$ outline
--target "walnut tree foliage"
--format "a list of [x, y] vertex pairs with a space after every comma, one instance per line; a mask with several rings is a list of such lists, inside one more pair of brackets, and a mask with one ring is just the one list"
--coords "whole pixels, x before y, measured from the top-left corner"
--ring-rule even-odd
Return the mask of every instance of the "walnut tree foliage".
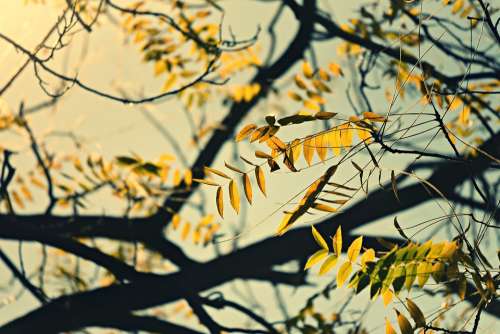
[[[1, 280], [2, 308], [15, 303], [23, 293], [32, 295], [38, 304], [16, 319], [2, 319], [1, 333], [33, 333], [85, 332], [100, 327], [117, 332], [186, 333], [490, 333], [499, 315], [498, 286], [500, 282], [498, 248], [500, 141], [499, 136], [500, 14], [495, 2], [482, 0], [360, 1], [351, 3], [350, 18], [337, 18], [336, 9], [341, 1], [315, 0], [254, 1], [252, 6], [272, 14], [264, 26], [256, 23], [252, 36], [239, 36], [223, 21], [237, 2], [213, 0], [25, 0], [24, 6], [51, 6], [61, 13], [35, 49], [0, 31], [1, 46], [15, 50], [22, 64], [0, 81], [0, 130], [7, 140], [1, 143], [0, 238], [16, 242], [17, 258], [0, 248], [0, 257], [11, 277]], [[35, 117], [57, 106], [65, 114], [64, 96], [77, 89], [89, 97], [80, 102], [93, 109], [93, 100], [104, 100], [144, 115], [169, 141], [164, 153], [151, 159], [141, 152], [124, 151], [110, 158], [91, 151], [76, 130], [61, 127], [48, 133], [37, 132]], [[123, 56], [137, 58], [146, 77], [153, 77], [158, 86], [138, 93], [119, 85], [105, 89], [78, 72], [67, 71], [54, 64], [78, 36], [100, 34], [107, 25], [118, 29], [121, 39], [135, 50]], [[189, 125], [189, 140], [171, 135], [180, 117], [161, 125], [149, 108], [173, 101]], [[17, 101], [9, 96], [22, 72], [36, 81], [47, 100], [31, 101], [28, 95]], [[54, 150], [49, 139], [57, 134], [72, 142], [70, 150]], [[374, 305], [383, 305], [383, 318], [370, 317], [367, 312]], [[370, 235], [357, 229], [378, 221]], [[291, 301], [295, 291], [302, 296], [300, 305]], [[118, 213], [102, 210], [114, 202]], [[278, 306], [278, 311], [269, 315], [270, 302]], [[28, 251], [35, 261], [23, 261]], [[223, 155], [228, 146], [235, 154]], [[241, 321], [229, 320], [236, 313]]]

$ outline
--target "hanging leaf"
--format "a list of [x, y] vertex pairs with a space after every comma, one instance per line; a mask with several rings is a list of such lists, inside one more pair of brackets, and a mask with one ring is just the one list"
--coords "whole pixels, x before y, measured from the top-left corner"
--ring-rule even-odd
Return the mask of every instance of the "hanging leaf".
[[179, 226], [181, 221], [180, 219], [180, 216], [178, 214], [174, 214], [172, 218], [172, 226], [175, 231]]
[[304, 61], [302, 65], [302, 70], [305, 77], [309, 78], [309, 79], [313, 77], [314, 72], [312, 67], [310, 63], [306, 61]]
[[356, 260], [360, 252], [362, 245], [363, 238], [364, 237], [360, 236], [359, 237], [355, 239], [349, 247], [347, 252], [348, 258], [351, 263], [354, 263]]
[[223, 218], [224, 205], [223, 200], [223, 188], [219, 186], [217, 189], [216, 196], [216, 204], [219, 215]]
[[229, 189], [230, 201], [233, 208], [238, 215], [240, 208], [240, 198], [238, 189], [235, 181], [233, 180], [231, 180], [229, 184]]
[[397, 310], [394, 311], [396, 311], [398, 324], [400, 328], [401, 332], [401, 334], [413, 334], [413, 330], [411, 325], [407, 318]]
[[389, 289], [386, 289], [382, 294], [382, 298], [384, 306], [387, 307], [392, 300], [394, 296], [393, 292]]
[[247, 174], [243, 174], [242, 178], [243, 178], [244, 191], [247, 199], [250, 204], [252, 204], [252, 191], [250, 179]]
[[337, 274], [337, 287], [342, 287], [345, 282], [348, 278], [352, 270], [352, 264], [349, 262], [345, 262], [339, 269], [339, 270]]
[[321, 120], [328, 120], [336, 116], [338, 114], [336, 113], [328, 112], [324, 111], [320, 111], [315, 114], [314, 115], [315, 118]]
[[417, 270], [417, 275], [418, 279], [417, 280], [420, 287], [423, 287], [427, 281], [431, 273], [432, 269], [432, 264], [429, 262], [422, 262], [418, 265]]
[[309, 258], [307, 261], [304, 269], [306, 270], [313, 266], [320, 261], [325, 257], [328, 255], [328, 250], [322, 249], [316, 252], [311, 256]]
[[462, 273], [461, 273], [457, 283], [458, 285], [458, 294], [462, 301], [463, 300], [464, 300], [466, 295], [467, 287], [467, 280], [464, 274]]
[[315, 141], [316, 151], [321, 161], [324, 161], [326, 157], [328, 145], [327, 135], [318, 135], [315, 137]]
[[255, 124], [248, 124], [240, 130], [235, 139], [236, 142], [239, 142], [243, 140], [249, 136], [257, 127]]
[[319, 274], [322, 275], [326, 274], [327, 273], [336, 265], [338, 258], [335, 254], [332, 254], [328, 256], [328, 257], [324, 262], [320, 268]]
[[312, 230], [312, 234], [317, 244], [322, 248], [328, 250], [328, 246], [325, 240], [317, 230], [314, 226], [311, 226]]
[[266, 196], [266, 189], [264, 173], [263, 169], [259, 166], [258, 165], [255, 169], [255, 174], [257, 183], [259, 188], [264, 196]]
[[400, 202], [399, 196], [398, 193], [397, 184], [394, 171], [393, 169], [391, 172], [391, 183], [393, 192], [398, 202]]
[[304, 158], [309, 166], [311, 165], [313, 156], [314, 154], [314, 137], [309, 137], [305, 140], [304, 141], [303, 146], [303, 150]]
[[185, 222], [181, 235], [181, 239], [184, 240], [186, 239], [189, 233], [191, 226], [192, 225], [188, 222]]
[[342, 247], [342, 234], [341, 227], [339, 224], [339, 226], [334, 237], [333, 238], [333, 248], [335, 252], [336, 255], [339, 256], [341, 255]]
[[374, 261], [375, 257], [375, 253], [374, 249], [370, 248], [371, 249], [367, 249], [363, 254], [361, 258], [361, 265], [364, 266], [365, 266], [367, 262], [371, 262]]
[[423, 313], [420, 309], [413, 301], [408, 298], [406, 300], [408, 308], [408, 310], [412, 318], [415, 322], [417, 328], [426, 326], [426, 322], [425, 317]]

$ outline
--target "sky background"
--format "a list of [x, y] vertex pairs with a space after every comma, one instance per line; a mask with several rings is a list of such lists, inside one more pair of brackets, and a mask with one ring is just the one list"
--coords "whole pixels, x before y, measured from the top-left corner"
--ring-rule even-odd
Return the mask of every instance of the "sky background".
[[[171, 146], [137, 106], [128, 106], [98, 97], [74, 87], [66, 93], [56, 107], [47, 109], [32, 116], [32, 125], [37, 136], [44, 136], [54, 130], [71, 130], [84, 139], [84, 151], [100, 153], [107, 158], [137, 152], [146, 159], [154, 160], [163, 153], [173, 153]], [[148, 96], [157, 93], [163, 84], [162, 80], [152, 76], [152, 65], [143, 63], [136, 46], [125, 42], [123, 31], [105, 21], [90, 35], [83, 31], [74, 36], [69, 53], [60, 52], [52, 64], [57, 69], [67, 68], [71, 74], [77, 69], [80, 79], [104, 90], [114, 92], [120, 86], [133, 94], [141, 92]], [[291, 194], [306, 186], [314, 175], [319, 175], [326, 166], [320, 165], [304, 172], [298, 178], [282, 171], [272, 178], [267, 177], [269, 193], [267, 200], [256, 194], [255, 204], [247, 210], [246, 222], [251, 225], [262, 223], [238, 241], [243, 246], [274, 233], [281, 216], [277, 214], [266, 219]], [[35, 5], [24, 5], [22, 0], [1, 0], [0, 31], [28, 49], [33, 49], [46, 33], [62, 10], [61, 4]], [[222, 1], [226, 11], [223, 31], [228, 34], [229, 26], [237, 37], [246, 38], [253, 35], [259, 25], [266, 28], [278, 4], [243, 0]], [[189, 162], [196, 156], [198, 151], [190, 144], [189, 124], [176, 98], [146, 106], [149, 112], [182, 146]], [[33, 69], [30, 65], [2, 98], [4, 106], [16, 110], [22, 100], [29, 106], [47, 99], [33, 75]], [[0, 133], [0, 144], [21, 152], [12, 160], [20, 173], [33, 165], [26, 137], [19, 133]], [[36, 307], [36, 303], [27, 292], [18, 300], [12, 303], [4, 299], [9, 297], [8, 292], [0, 291], [0, 325]], [[0, 41], [0, 85], [26, 60], [20, 53]], [[286, 47], [296, 31], [297, 23], [288, 10], [276, 28], [278, 38], [277, 55]], [[319, 1], [341, 23], [356, 15], [352, 8], [361, 2], [341, 1]], [[329, 111], [352, 114], [344, 92], [348, 81], [337, 80], [333, 84], [334, 94], [328, 105]], [[87, 213], [119, 213], [124, 208], [105, 193], [95, 196]], [[393, 317], [391, 308], [384, 309], [378, 300], [371, 306], [367, 328], [380, 333], [384, 315]], [[314, 44], [320, 65], [333, 61], [345, 65], [335, 52], [336, 42]], [[316, 289], [306, 288], [298, 292], [284, 287], [283, 293], [292, 313], [303, 305], [303, 299]], [[436, 204], [429, 203], [397, 216], [402, 221], [435, 216]], [[392, 235], [392, 217], [388, 217], [363, 228], [359, 233]], [[272, 105], [263, 102], [254, 110], [243, 124], [253, 121], [262, 125], [264, 116], [275, 111]], [[271, 319], [277, 319], [280, 314], [271, 294], [257, 292], [256, 298], [267, 303], [266, 311]], [[60, 152], [68, 152], [75, 149], [69, 140], [55, 137], [48, 140], [50, 150]], [[220, 167], [224, 161], [233, 161], [235, 146], [229, 142], [222, 150], [213, 166]], [[193, 257], [200, 260], [212, 258], [213, 252], [196, 246], [186, 245], [185, 250]], [[228, 109], [216, 102], [208, 105], [208, 117], [213, 120], [220, 119]], [[348, 291], [339, 290], [335, 298], [320, 305], [326, 313], [335, 311], [338, 305], [334, 300], [343, 300]], [[25, 247], [26, 267], [37, 262], [38, 249], [29, 245]], [[12, 258], [17, 260], [17, 243], [0, 241], [0, 245]], [[238, 225], [241, 218], [229, 213], [223, 222], [223, 230], [231, 231], [231, 224]], [[494, 319], [485, 317], [483, 333], [494, 333]], [[380, 96], [374, 99], [376, 109], [382, 112], [388, 107], [386, 101]], [[242, 322], [234, 314], [215, 314], [225, 322]], [[207, 211], [216, 213], [211, 190], [207, 190]], [[11, 277], [5, 267], [0, 266], [0, 287]], [[270, 41], [264, 31], [259, 38], [259, 46], [265, 51]], [[407, 160], [389, 159], [385, 162], [395, 168], [404, 166]], [[41, 198], [24, 212], [41, 210], [45, 204]], [[234, 286], [241, 290], [246, 290], [240, 281], [223, 289], [234, 296]], [[253, 148], [244, 144], [237, 147], [238, 153], [249, 154]], [[363, 293], [354, 305], [364, 305], [368, 297]], [[267, 288], [261, 283], [252, 283], [252, 287], [258, 292]], [[314, 280], [322, 286], [333, 277], [333, 273], [328, 277]], [[290, 113], [295, 112], [296, 107], [286, 104], [280, 105]], [[300, 128], [295, 136], [307, 133], [312, 128]], [[85, 46], [89, 50], [81, 64], [80, 58]], [[197, 215], [187, 209], [182, 214], [188, 217]], [[47, 82], [57, 85], [57, 81], [47, 76]], [[348, 231], [348, 222], [343, 222], [343, 229]], [[246, 78], [235, 78], [242, 82]]]

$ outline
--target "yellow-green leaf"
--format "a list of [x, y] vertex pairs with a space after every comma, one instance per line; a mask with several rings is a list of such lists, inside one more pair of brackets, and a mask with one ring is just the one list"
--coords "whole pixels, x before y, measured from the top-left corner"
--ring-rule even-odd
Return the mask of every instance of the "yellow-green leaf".
[[406, 300], [408, 308], [408, 310], [416, 325], [416, 328], [423, 327], [425, 327], [426, 323], [425, 317], [423, 313], [420, 309], [413, 301], [408, 298]]
[[337, 287], [342, 287], [345, 282], [348, 278], [352, 270], [352, 264], [349, 262], [345, 262], [339, 269], [339, 270], [337, 274]]
[[235, 181], [233, 180], [231, 180], [229, 184], [229, 189], [230, 201], [232, 206], [236, 212], [237, 213], [239, 213], [240, 207], [240, 198], [238, 189]]
[[328, 250], [328, 246], [325, 240], [317, 230], [314, 226], [311, 226], [312, 230], [312, 234], [317, 244], [323, 249], [324, 249]]
[[362, 246], [362, 242], [363, 238], [364, 237], [360, 236], [359, 237], [355, 239], [349, 247], [347, 253], [349, 260], [351, 263], [355, 262], [360, 252]]
[[313, 266], [320, 261], [325, 257], [328, 255], [328, 250], [322, 249], [321, 249], [309, 257], [308, 261], [307, 261], [304, 269], [306, 270]]
[[421, 262], [417, 267], [417, 280], [420, 287], [423, 287], [427, 281], [432, 270], [432, 264], [428, 262]]
[[328, 256], [328, 257], [321, 266], [319, 274], [322, 275], [326, 274], [328, 272], [336, 265], [338, 258], [335, 254], [332, 254]]

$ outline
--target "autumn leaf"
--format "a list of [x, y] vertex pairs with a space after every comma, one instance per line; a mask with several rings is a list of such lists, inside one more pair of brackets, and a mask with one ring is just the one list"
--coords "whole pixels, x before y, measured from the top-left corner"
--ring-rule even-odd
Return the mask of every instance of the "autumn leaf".
[[401, 334], [413, 334], [413, 330], [411, 325], [407, 318], [397, 310], [394, 311], [396, 311], [398, 324], [400, 328], [401, 332]]
[[339, 270], [337, 274], [337, 285], [338, 287], [342, 287], [349, 276], [352, 270], [352, 264], [349, 262], [345, 262], [339, 269]]
[[328, 250], [328, 246], [325, 240], [317, 230], [314, 226], [311, 226], [312, 230], [312, 234], [317, 244], [322, 248]]
[[247, 199], [250, 204], [252, 203], [252, 189], [250, 179], [248, 175], [247, 174], [243, 174], [242, 179], [243, 177], [243, 181], [244, 191]]
[[236, 182], [233, 180], [231, 180], [229, 184], [229, 189], [230, 201], [233, 208], [238, 215], [240, 208], [240, 198], [239, 193]]
[[362, 246], [362, 242], [363, 238], [364, 237], [360, 236], [359, 237], [355, 239], [349, 247], [347, 252], [348, 258], [351, 263], [354, 263], [356, 260], [360, 252]]
[[263, 169], [259, 166], [258, 165], [255, 169], [255, 174], [257, 183], [259, 188], [264, 196], [266, 196], [266, 189], [264, 173]]
[[254, 124], [248, 124], [240, 130], [235, 139], [236, 142], [240, 142], [252, 134], [251, 133], [258, 127]]
[[223, 200], [223, 188], [219, 186], [217, 189], [216, 198], [216, 204], [219, 215], [223, 218], [224, 205]]
[[310, 268], [320, 261], [325, 257], [328, 255], [328, 250], [324, 249], [322, 249], [312, 254], [307, 261], [304, 269], [306, 270]]
[[339, 256], [341, 255], [342, 247], [342, 234], [341, 227], [340, 224], [333, 239], [333, 248], [335, 252], [336, 255]]
[[324, 262], [320, 268], [319, 274], [322, 275], [326, 274], [327, 273], [336, 265], [338, 258], [335, 254], [332, 254], [328, 256], [328, 257]]
[[413, 301], [408, 298], [406, 300], [408, 308], [408, 310], [416, 325], [416, 328], [421, 327], [425, 327], [426, 323], [425, 317], [423, 313], [420, 309]]

